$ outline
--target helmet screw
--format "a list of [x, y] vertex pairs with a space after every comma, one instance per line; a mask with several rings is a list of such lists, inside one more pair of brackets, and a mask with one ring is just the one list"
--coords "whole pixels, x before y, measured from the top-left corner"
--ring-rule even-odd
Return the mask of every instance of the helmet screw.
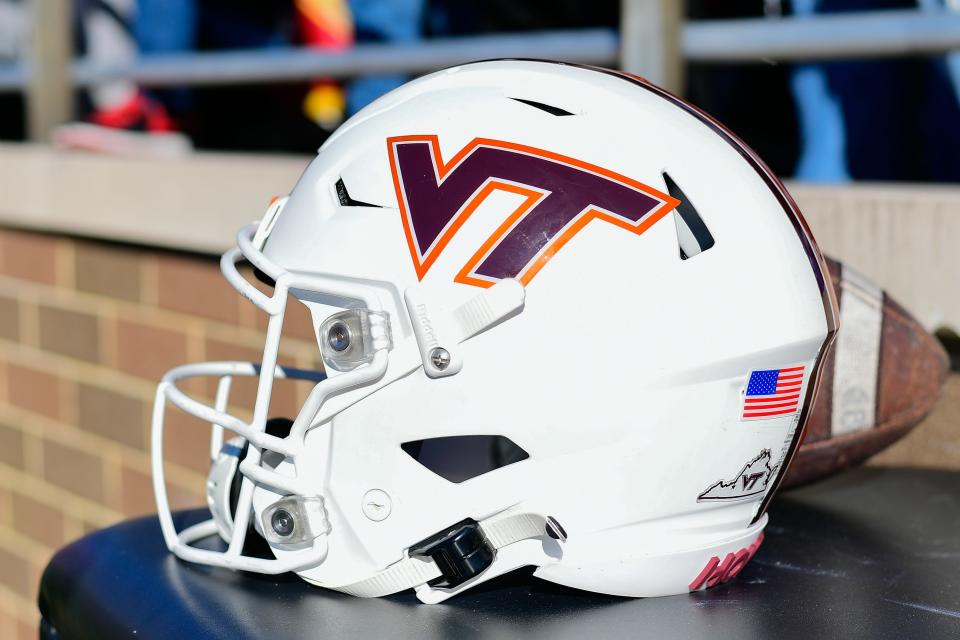
[[342, 322], [336, 322], [327, 330], [327, 341], [331, 348], [338, 352], [345, 351], [350, 345], [350, 331], [346, 324]]
[[293, 533], [295, 526], [295, 520], [288, 510], [280, 508], [276, 510], [271, 517], [271, 526], [277, 535], [283, 537], [288, 537]]
[[440, 371], [444, 370], [450, 365], [450, 355], [448, 351], [441, 347], [436, 347], [430, 353], [430, 359], [432, 364]]

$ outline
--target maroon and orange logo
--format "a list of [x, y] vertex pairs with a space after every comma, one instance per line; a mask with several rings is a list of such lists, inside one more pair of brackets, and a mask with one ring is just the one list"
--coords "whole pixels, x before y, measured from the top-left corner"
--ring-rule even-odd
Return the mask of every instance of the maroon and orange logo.
[[640, 235], [679, 204], [678, 200], [636, 180], [592, 164], [538, 148], [493, 139], [475, 138], [445, 163], [442, 159], [437, 135], [412, 135], [387, 138], [387, 145], [393, 179], [407, 242], [418, 278], [422, 280], [436, 259], [470, 216], [490, 194], [497, 190], [522, 195], [525, 199], [482, 244], [456, 275], [454, 281], [487, 288], [502, 278], [517, 278], [526, 286], [558, 251], [592, 220], [601, 220]]

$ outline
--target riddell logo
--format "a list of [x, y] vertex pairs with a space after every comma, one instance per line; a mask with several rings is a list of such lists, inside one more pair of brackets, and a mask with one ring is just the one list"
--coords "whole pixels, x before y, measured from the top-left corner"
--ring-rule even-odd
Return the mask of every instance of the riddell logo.
[[737, 575], [755, 554], [764, 538], [762, 531], [749, 547], [743, 548], [735, 553], [728, 553], [722, 563], [716, 555], [710, 559], [698, 575], [688, 586], [690, 591], [696, 591], [705, 586], [709, 588], [728, 581]]
[[438, 342], [428, 315], [426, 306], [423, 304], [417, 304], [415, 307], [417, 318], [423, 331], [423, 337], [425, 348], [429, 349], [437, 346]]
[[421, 280], [459, 229], [491, 193], [498, 190], [523, 196], [523, 202], [510, 213], [471, 257], [453, 279], [458, 282], [487, 288], [502, 278], [517, 278], [526, 286], [552, 257], [592, 220], [601, 220], [640, 235], [679, 204], [678, 200], [638, 181], [592, 164], [533, 147], [490, 139], [476, 138], [444, 163], [436, 135], [395, 136], [387, 140], [389, 159], [406, 238], [417, 275]]

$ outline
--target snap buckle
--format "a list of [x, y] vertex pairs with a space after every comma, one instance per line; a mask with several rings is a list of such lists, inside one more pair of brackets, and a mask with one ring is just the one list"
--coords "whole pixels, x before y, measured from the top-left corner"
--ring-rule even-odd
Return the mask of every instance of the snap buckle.
[[409, 551], [410, 556], [430, 557], [441, 571], [442, 575], [428, 582], [431, 587], [454, 588], [475, 577], [491, 566], [495, 556], [495, 551], [478, 523], [471, 519], [465, 519], [412, 546]]

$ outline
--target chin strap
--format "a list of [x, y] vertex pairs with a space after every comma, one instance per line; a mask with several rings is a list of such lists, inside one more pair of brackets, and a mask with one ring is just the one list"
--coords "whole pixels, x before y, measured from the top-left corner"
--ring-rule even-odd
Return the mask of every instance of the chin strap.
[[463, 364], [460, 352], [460, 343], [492, 327], [522, 310], [525, 303], [525, 290], [523, 285], [515, 279], [504, 279], [483, 290], [458, 308], [453, 310], [436, 309], [429, 295], [418, 286], [405, 289], [404, 297], [425, 372], [428, 377], [435, 378], [450, 376], [459, 372]]
[[489, 566], [497, 550], [520, 541], [548, 536], [555, 527], [548, 518], [534, 514], [517, 514], [493, 520], [470, 524], [461, 523], [412, 548], [408, 556], [368, 579], [356, 583], [331, 588], [357, 597], [380, 597], [436, 581], [451, 580], [449, 550], [461, 551], [467, 537], [476, 533], [471, 527], [477, 528], [481, 535], [476, 538], [477, 544], [484, 545], [488, 548], [471, 549], [468, 558], [489, 553], [489, 561], [473, 575], [461, 576], [457, 584], [437, 586], [456, 586], [480, 573]]

